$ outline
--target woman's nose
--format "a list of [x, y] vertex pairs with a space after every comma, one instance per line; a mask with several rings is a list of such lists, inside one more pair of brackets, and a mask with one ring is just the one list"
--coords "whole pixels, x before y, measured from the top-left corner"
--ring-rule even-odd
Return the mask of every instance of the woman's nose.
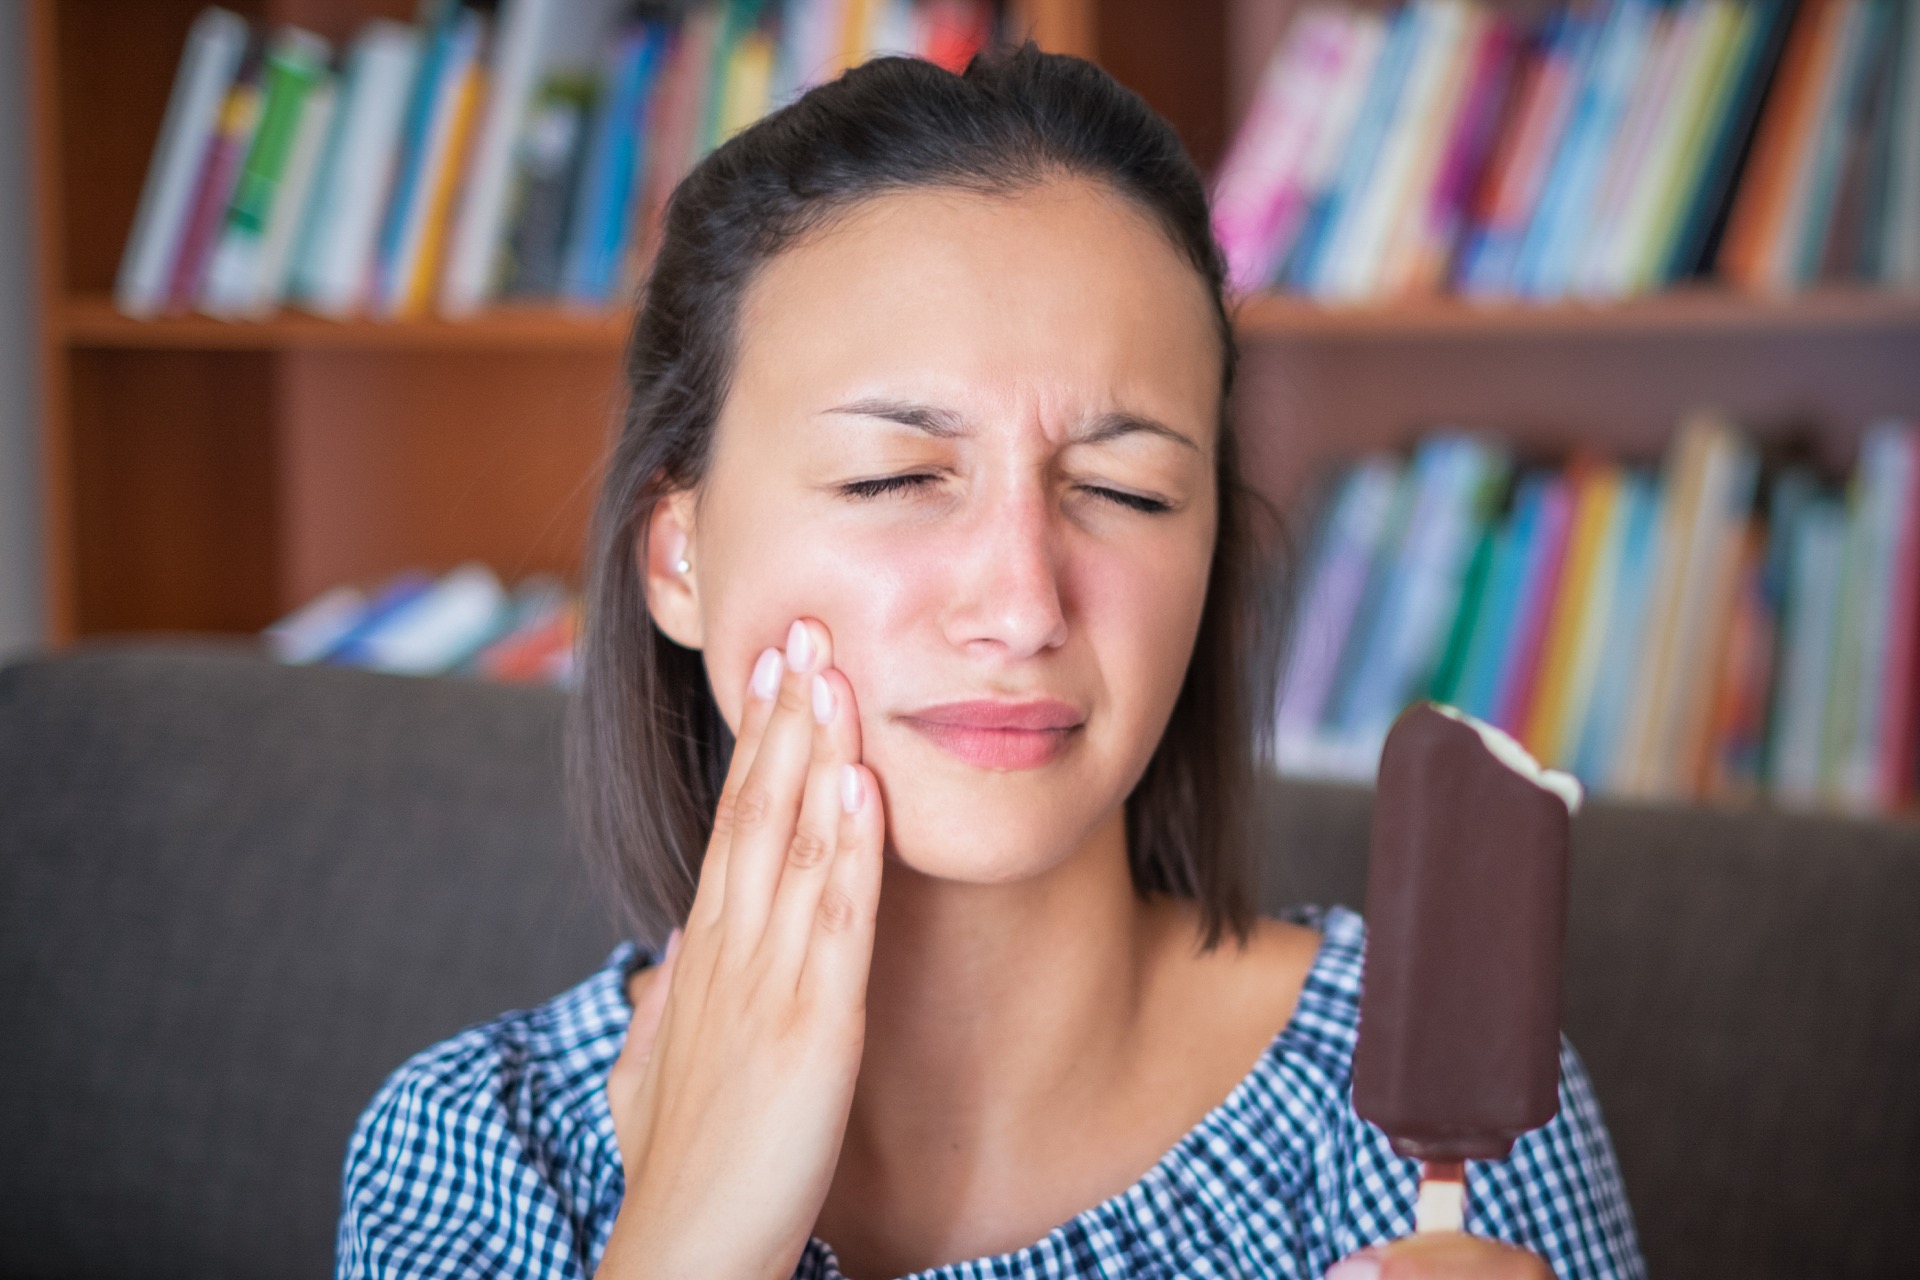
[[1044, 487], [1035, 483], [1004, 494], [976, 512], [964, 545], [956, 550], [956, 578], [944, 625], [948, 641], [969, 651], [1010, 658], [1030, 657], [1065, 642], [1066, 620], [1061, 587], [1061, 541]]

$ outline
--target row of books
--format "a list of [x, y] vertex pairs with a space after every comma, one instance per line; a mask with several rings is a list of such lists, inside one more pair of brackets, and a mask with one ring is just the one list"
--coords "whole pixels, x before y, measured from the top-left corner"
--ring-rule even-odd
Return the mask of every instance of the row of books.
[[262, 32], [223, 8], [203, 11], [186, 40], [115, 285], [116, 306], [134, 317], [197, 310], [232, 319], [257, 317], [287, 303], [330, 316], [467, 315], [494, 299], [536, 299], [599, 307], [632, 291], [670, 191], [698, 159], [723, 139], [816, 82], [879, 52], [915, 53], [957, 69], [993, 33], [991, 0], [654, 0], [422, 0], [417, 23], [372, 20], [358, 32], [337, 69], [329, 42], [295, 26]]
[[1315, 2], [1289, 26], [1214, 183], [1214, 222], [1239, 289], [1277, 288], [1328, 301], [1363, 301], [1450, 291], [1471, 298], [1619, 298], [1710, 275], [1752, 292], [1790, 292], [1823, 280], [1920, 284], [1920, 0], [1584, 0], [1533, 23], [1469, 0], [1415, 0], [1392, 12]]
[[1596, 791], [1644, 798], [1745, 800], [1764, 795], [1787, 805], [1883, 813], [1913, 802], [1920, 737], [1920, 429], [1891, 420], [1871, 427], [1845, 489], [1827, 483], [1809, 465], [1762, 453], [1732, 425], [1706, 414], [1684, 424], [1658, 473], [1583, 453], [1560, 467], [1521, 466], [1499, 442], [1470, 433], [1435, 434], [1403, 457], [1372, 455], [1342, 470], [1328, 487], [1304, 569], [1275, 711], [1276, 765], [1285, 772], [1359, 780], [1372, 778], [1387, 728], [1404, 705], [1423, 696], [1451, 703], [1507, 729], [1544, 762], [1573, 772]]
[[398, 574], [370, 593], [349, 585], [331, 589], [270, 626], [263, 635], [268, 648], [281, 661], [296, 664], [325, 663], [407, 675], [467, 675], [512, 682], [572, 683], [579, 608], [576, 596], [556, 579], [535, 575], [509, 591], [489, 568], [467, 562], [437, 577], [416, 570]]

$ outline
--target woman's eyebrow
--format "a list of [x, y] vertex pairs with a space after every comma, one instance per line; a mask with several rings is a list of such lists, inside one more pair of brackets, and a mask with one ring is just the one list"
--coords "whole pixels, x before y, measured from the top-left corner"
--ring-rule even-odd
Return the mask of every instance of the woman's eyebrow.
[[[873, 417], [916, 429], [936, 438], [952, 438], [966, 434], [967, 428], [962, 416], [952, 411], [917, 403], [879, 399], [862, 399], [828, 409], [827, 414]], [[1166, 439], [1196, 452], [1203, 452], [1200, 446], [1188, 436], [1154, 419], [1136, 414], [1116, 411], [1097, 415], [1070, 437], [1073, 444], [1099, 444], [1131, 434], [1146, 434]]]
[[937, 438], [951, 438], [966, 434], [966, 426], [962, 417], [953, 411], [907, 402], [868, 398], [829, 408], [826, 414], [861, 416], [881, 419], [919, 430]]

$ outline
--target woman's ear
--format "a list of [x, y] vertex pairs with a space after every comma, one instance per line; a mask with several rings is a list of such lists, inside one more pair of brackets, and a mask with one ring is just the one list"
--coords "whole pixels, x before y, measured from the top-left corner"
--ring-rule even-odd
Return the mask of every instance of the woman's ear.
[[697, 588], [697, 571], [692, 555], [694, 501], [692, 492], [683, 490], [671, 494], [656, 503], [648, 521], [646, 536], [635, 548], [645, 585], [648, 609], [653, 621], [668, 638], [687, 648], [697, 650], [704, 646]]

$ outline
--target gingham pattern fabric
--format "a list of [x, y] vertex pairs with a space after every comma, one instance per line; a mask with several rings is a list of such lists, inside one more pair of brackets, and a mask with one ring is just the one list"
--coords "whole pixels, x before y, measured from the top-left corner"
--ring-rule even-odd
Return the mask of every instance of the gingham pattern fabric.
[[[654, 959], [626, 944], [591, 979], [544, 1005], [475, 1027], [411, 1059], [386, 1082], [359, 1123], [346, 1159], [337, 1264], [340, 1277], [589, 1277], [621, 1206], [623, 1175], [603, 1087], [630, 1018], [623, 981], [634, 965]], [[1382, 1133], [1353, 1114], [1349, 1065], [1356, 1035], [1364, 928], [1358, 915], [1336, 908], [1295, 913], [1325, 934], [1291, 1019], [1247, 1078], [1131, 1188], [1077, 1216], [1026, 1249], [919, 1272], [919, 1280], [1124, 1277], [1318, 1277], [1340, 1256], [1411, 1231], [1418, 1164], [1393, 1156]], [[1643, 1276], [1644, 1270], [1614, 1157], [1583, 1069], [1570, 1048], [1562, 1047], [1561, 1111], [1549, 1125], [1523, 1137], [1507, 1162], [1469, 1165], [1468, 1230], [1539, 1252], [1562, 1280]], [[797, 1280], [840, 1280], [831, 1246], [815, 1238], [798, 1260]]]

